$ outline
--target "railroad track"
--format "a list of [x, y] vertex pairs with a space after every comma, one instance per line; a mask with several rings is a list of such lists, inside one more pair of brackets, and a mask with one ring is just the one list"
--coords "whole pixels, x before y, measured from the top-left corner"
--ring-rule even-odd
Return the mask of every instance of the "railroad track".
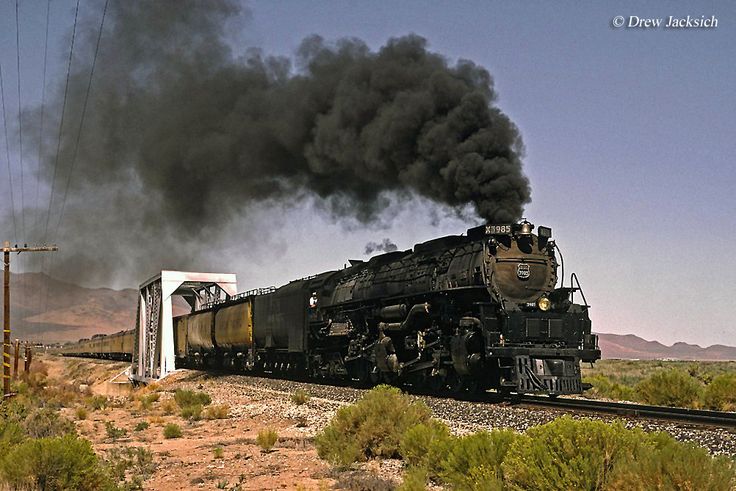
[[[405, 386], [404, 389], [418, 396], [427, 396], [473, 403], [485, 403], [553, 409], [594, 414], [609, 414], [629, 418], [636, 418], [687, 423], [724, 429], [736, 432], [736, 413], [705, 410], [635, 404], [631, 403], [601, 401], [588, 399], [575, 399], [563, 397], [551, 398], [544, 396], [522, 396], [502, 397], [493, 391], [480, 394], [471, 394], [429, 393], [425, 391], [413, 391]], [[349, 381], [319, 380], [297, 381], [267, 374], [259, 374], [260, 379], [312, 385], [322, 387], [346, 388], [353, 389]], [[238, 376], [253, 377], [254, 375], [241, 374], [230, 372], [209, 372], [224, 376]]]
[[586, 399], [552, 398], [532, 396], [522, 396], [513, 402], [524, 405], [549, 408], [555, 408], [563, 410], [612, 414], [624, 417], [631, 417], [674, 421], [713, 426], [730, 429], [736, 429], [736, 413], [707, 410], [645, 405], [629, 403], [600, 401]]

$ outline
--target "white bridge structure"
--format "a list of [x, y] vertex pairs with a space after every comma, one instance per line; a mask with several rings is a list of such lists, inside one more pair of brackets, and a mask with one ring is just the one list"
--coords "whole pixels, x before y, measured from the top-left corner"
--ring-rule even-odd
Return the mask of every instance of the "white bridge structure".
[[219, 273], [206, 273], [171, 271], [164, 270], [140, 285], [138, 304], [138, 315], [136, 320], [134, 349], [131, 370], [131, 378], [136, 381], [145, 382], [161, 379], [175, 370], [175, 351], [172, 300], [172, 296], [181, 296], [189, 305], [193, 311], [217, 303], [225, 301], [237, 293], [237, 282], [235, 274]]

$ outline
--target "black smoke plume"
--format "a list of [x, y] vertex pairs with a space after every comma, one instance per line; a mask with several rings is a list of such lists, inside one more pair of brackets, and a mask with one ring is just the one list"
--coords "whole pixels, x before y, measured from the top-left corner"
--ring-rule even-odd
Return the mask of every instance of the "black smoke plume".
[[[184, 267], [198, 252], [190, 245], [206, 243], [254, 204], [268, 202], [296, 202], [311, 195], [336, 219], [347, 217], [368, 223], [380, 216], [389, 198], [403, 203], [417, 195], [458, 211], [471, 206], [479, 219], [502, 223], [519, 218], [530, 197], [529, 184], [521, 169], [522, 142], [516, 126], [494, 104], [496, 97], [491, 76], [485, 69], [465, 59], [454, 63], [427, 49], [427, 42], [416, 34], [390, 39], [375, 52], [359, 39], [340, 39], [332, 44], [315, 35], [304, 39], [293, 58], [267, 56], [258, 50], [231, 48], [225, 34], [244, 29], [249, 16], [236, 3], [225, 0], [207, 2], [162, 0], [154, 2], [110, 2], [85, 123], [62, 227], [64, 237], [88, 243], [66, 267], [66, 273], [77, 277], [84, 271], [134, 267], [144, 275], [156, 270], [165, 258], [168, 267]], [[78, 121], [96, 38], [94, 18], [78, 36], [70, 88], [68, 121]], [[77, 136], [72, 123], [64, 129], [55, 204], [60, 200]], [[53, 173], [53, 155], [47, 157], [43, 173], [48, 180]], [[166, 247], [165, 256], [150, 257], [153, 245]], [[57, 90], [55, 108], [60, 106], [64, 85]], [[56, 149], [51, 138], [45, 148]]]
[[374, 242], [370, 242], [366, 244], [364, 254], [368, 255], [378, 251], [385, 252], [393, 252], [398, 250], [398, 246], [394, 243], [388, 238], [384, 238], [382, 242], [378, 243]]

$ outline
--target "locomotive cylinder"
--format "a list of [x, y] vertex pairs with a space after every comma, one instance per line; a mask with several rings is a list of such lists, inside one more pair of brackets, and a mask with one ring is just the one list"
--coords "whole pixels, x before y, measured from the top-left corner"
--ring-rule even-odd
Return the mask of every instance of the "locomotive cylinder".
[[378, 317], [385, 321], [402, 321], [406, 319], [408, 311], [407, 304], [398, 304], [384, 307], [379, 310]]

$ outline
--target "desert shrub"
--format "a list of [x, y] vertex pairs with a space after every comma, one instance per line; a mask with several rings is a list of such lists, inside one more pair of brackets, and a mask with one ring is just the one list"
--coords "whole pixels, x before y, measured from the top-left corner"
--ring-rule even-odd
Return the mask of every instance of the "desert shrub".
[[401, 444], [402, 455], [408, 464], [406, 476], [401, 489], [407, 491], [425, 489], [429, 477], [455, 490], [535, 489], [554, 490], [582, 489], [614, 491], [619, 489], [645, 491], [656, 489], [721, 491], [736, 489], [736, 462], [726, 457], [711, 457], [705, 449], [689, 444], [679, 443], [666, 433], [648, 434], [639, 429], [627, 430], [620, 421], [612, 424], [585, 419], [577, 420], [565, 416], [545, 425], [530, 428], [524, 436], [507, 430], [497, 430], [452, 438], [437, 422], [419, 425], [407, 430]]
[[512, 444], [519, 436], [511, 430], [496, 430], [491, 433], [484, 431], [458, 438], [452, 439], [446, 458], [440, 461], [440, 474], [442, 481], [450, 485], [451, 489], [464, 490], [503, 490], [503, 477], [502, 464]]
[[269, 452], [273, 447], [278, 440], [278, 434], [274, 429], [266, 428], [259, 431], [258, 436], [257, 434], [256, 442], [261, 448], [265, 452]]
[[71, 407], [81, 400], [81, 395], [75, 386], [67, 383], [55, 383], [50, 385], [44, 390], [43, 397], [46, 405], [56, 408], [67, 407]]
[[207, 393], [201, 392], [196, 392], [191, 390], [177, 389], [175, 393], [175, 400], [178, 405], [183, 408], [187, 406], [197, 405], [204, 406], [211, 403], [211, 398]]
[[298, 405], [302, 405], [308, 402], [310, 398], [309, 394], [305, 390], [301, 389], [297, 389], [291, 396], [291, 400], [294, 404]]
[[425, 491], [427, 487], [428, 472], [426, 468], [420, 467], [409, 467], [404, 474], [402, 485], [399, 486], [398, 491]]
[[218, 459], [219, 459], [223, 458], [224, 454], [224, 449], [220, 446], [218, 446], [213, 449], [213, 458]]
[[702, 385], [695, 379], [686, 372], [678, 369], [670, 369], [656, 372], [636, 385], [636, 391], [639, 398], [642, 402], [655, 405], [686, 407], [695, 407], [702, 391]]
[[26, 381], [21, 379], [11, 380], [11, 392], [15, 394], [16, 396], [20, 394], [27, 395], [31, 393], [31, 389]]
[[552, 422], [539, 426], [530, 428], [525, 435], [519, 435], [513, 442], [502, 465], [503, 476], [511, 488], [557, 490], [582, 489], [601, 489], [617, 460], [629, 453], [633, 453], [645, 440], [645, 434], [640, 430], [627, 430], [619, 421], [612, 424], [585, 419], [577, 421], [568, 416], [564, 416]]
[[2, 455], [12, 446], [22, 442], [26, 437], [24, 430], [18, 422], [6, 420], [0, 420], [0, 455]]
[[178, 407], [177, 402], [173, 399], [166, 399], [160, 403], [160, 408], [164, 414], [168, 415], [172, 415], [177, 411]]
[[431, 419], [425, 423], [418, 424], [408, 429], [401, 438], [399, 452], [409, 466], [422, 468], [426, 471], [424, 475], [437, 476], [440, 469], [439, 464], [446, 459], [452, 439], [449, 429], [446, 425], [435, 419]]
[[71, 435], [60, 437], [44, 438], [28, 440], [10, 450], [0, 462], [0, 474], [5, 482], [14, 489], [66, 490], [71, 489], [83, 491], [110, 488], [109, 477], [94, 452], [89, 442]]
[[88, 415], [88, 413], [87, 409], [83, 406], [78, 406], [75, 411], [75, 415], [78, 420], [83, 420], [87, 419]]
[[733, 461], [723, 456], [711, 457], [705, 449], [676, 441], [670, 436], [664, 433], [647, 435], [648, 445], [642, 451], [628, 454], [618, 462], [606, 483], [605, 489], [612, 491], [623, 489], [635, 491], [644, 491], [656, 489], [725, 491], [736, 489], [736, 468]]
[[159, 392], [161, 389], [160, 384], [156, 383], [157, 382], [153, 382], [149, 384], [144, 386], [139, 390], [139, 394], [148, 394], [156, 392]]
[[[335, 489], [350, 491], [394, 491], [396, 487], [390, 478], [383, 476], [378, 472], [367, 470], [357, 470], [345, 470], [338, 473], [336, 477]], [[320, 487], [325, 490], [326, 486], [323, 485]]]
[[93, 410], [99, 410], [103, 409], [108, 406], [109, 402], [107, 397], [100, 395], [95, 395], [87, 398], [86, 402], [89, 407]]
[[119, 438], [124, 437], [127, 433], [126, 429], [116, 427], [112, 422], [108, 421], [105, 424], [106, 433], [109, 438], [116, 440]]
[[319, 456], [336, 464], [344, 465], [378, 456], [389, 458], [399, 456], [399, 443], [401, 438], [408, 429], [418, 424], [428, 422], [430, 418], [430, 410], [423, 404], [412, 400], [395, 387], [383, 385], [370, 390], [358, 403], [340, 408], [329, 424], [315, 439]]
[[146, 421], [139, 421], [134, 428], [134, 431], [138, 432], [143, 431], [149, 428], [150, 424]]
[[195, 421], [201, 419], [202, 408], [203, 409], [201, 404], [193, 404], [191, 405], [182, 406], [180, 414], [182, 418]]
[[165, 423], [165, 419], [163, 417], [159, 416], [154, 416], [148, 419], [151, 424], [160, 425], [161, 425]]
[[181, 429], [178, 424], [170, 423], [164, 427], [163, 434], [166, 439], [177, 438], [181, 437], [182, 433]]
[[204, 409], [203, 413], [203, 417], [208, 420], [219, 419], [227, 419], [229, 416], [229, 406], [225, 404], [220, 405], [211, 405]]
[[113, 480], [119, 483], [124, 481], [123, 489], [143, 489], [142, 485], [143, 481], [151, 477], [155, 470], [156, 466], [153, 461], [153, 455], [151, 451], [142, 447], [115, 447], [106, 451], [105, 459], [105, 463], [109, 469], [109, 473]]
[[33, 363], [30, 373], [23, 372], [21, 375], [22, 382], [32, 389], [35, 390], [41, 389], [45, 387], [47, 383], [48, 371], [46, 365]]
[[705, 407], [716, 410], [721, 410], [732, 411], [736, 410], [736, 375], [732, 374], [723, 374], [715, 377], [706, 387], [703, 396], [703, 403]]
[[23, 424], [23, 429], [28, 436], [35, 438], [54, 437], [76, 432], [74, 423], [70, 420], [60, 416], [58, 412], [50, 408], [36, 408], [28, 414]]
[[597, 396], [610, 399], [631, 401], [636, 400], [636, 392], [634, 388], [614, 381], [604, 375], [594, 375], [589, 377], [584, 377], [583, 382], [589, 383], [594, 386], [586, 392], [586, 395]]
[[36, 401], [29, 397], [23, 395], [19, 395], [1, 403], [0, 404], [0, 421], [13, 421], [21, 424], [36, 405]]
[[153, 403], [159, 400], [160, 394], [156, 392], [148, 394], [145, 394], [139, 397], [138, 399], [141, 410], [151, 410]]

